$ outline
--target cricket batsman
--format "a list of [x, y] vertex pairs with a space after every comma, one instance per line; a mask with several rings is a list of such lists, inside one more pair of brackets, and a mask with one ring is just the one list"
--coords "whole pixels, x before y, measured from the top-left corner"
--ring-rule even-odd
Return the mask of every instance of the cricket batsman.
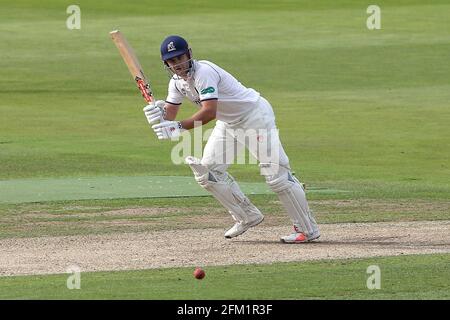
[[[317, 224], [309, 208], [303, 186], [292, 173], [288, 158], [282, 146], [277, 132], [273, 110], [269, 102], [253, 89], [244, 86], [228, 72], [210, 61], [193, 59], [192, 51], [186, 40], [179, 36], [173, 35], [166, 38], [161, 45], [161, 57], [165, 67], [171, 76], [168, 88], [168, 94], [165, 101], [159, 100], [146, 106], [143, 110], [148, 121], [159, 139], [170, 139], [178, 137], [183, 131], [193, 129], [195, 125], [203, 125], [216, 119], [216, 124], [204, 148], [202, 159], [189, 156], [184, 161], [190, 166], [198, 183], [218, 200], [230, 213], [236, 223], [225, 234], [225, 238], [234, 238], [262, 222], [264, 217], [260, 211], [243, 193], [234, 179], [227, 171], [230, 163], [223, 158], [229, 153], [234, 151], [234, 144], [248, 149], [249, 153], [258, 160], [261, 173], [272, 191], [277, 194], [294, 227], [294, 233], [281, 237], [283, 243], [304, 243], [319, 238], [320, 234]], [[198, 111], [188, 118], [180, 121], [175, 120], [181, 104], [185, 97], [198, 106]], [[249, 133], [243, 136], [242, 132]]]

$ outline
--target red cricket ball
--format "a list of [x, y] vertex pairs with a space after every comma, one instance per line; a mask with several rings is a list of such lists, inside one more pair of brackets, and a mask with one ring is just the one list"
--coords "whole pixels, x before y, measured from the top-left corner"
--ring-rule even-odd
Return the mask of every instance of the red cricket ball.
[[204, 278], [205, 276], [205, 271], [200, 268], [196, 268], [194, 272], [194, 274], [193, 272], [195, 278], [200, 280]]

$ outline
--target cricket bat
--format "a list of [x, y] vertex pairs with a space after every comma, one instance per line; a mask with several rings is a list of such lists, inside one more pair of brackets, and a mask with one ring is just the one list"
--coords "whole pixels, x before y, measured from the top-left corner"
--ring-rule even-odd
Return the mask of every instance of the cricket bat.
[[123, 34], [119, 30], [115, 30], [110, 32], [111, 37], [113, 41], [118, 49], [122, 57], [138, 87], [141, 92], [143, 97], [148, 104], [154, 101], [154, 99], [150, 84], [144, 73], [137, 57], [133, 49], [129, 44]]

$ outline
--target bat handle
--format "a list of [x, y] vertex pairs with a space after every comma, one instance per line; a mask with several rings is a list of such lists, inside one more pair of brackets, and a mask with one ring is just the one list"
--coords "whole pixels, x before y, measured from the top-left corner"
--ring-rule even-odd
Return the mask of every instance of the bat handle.
[[146, 84], [141, 78], [137, 77], [136, 77], [136, 83], [143, 97], [149, 104], [153, 102], [154, 100], [154, 98], [151, 90], [148, 84]]

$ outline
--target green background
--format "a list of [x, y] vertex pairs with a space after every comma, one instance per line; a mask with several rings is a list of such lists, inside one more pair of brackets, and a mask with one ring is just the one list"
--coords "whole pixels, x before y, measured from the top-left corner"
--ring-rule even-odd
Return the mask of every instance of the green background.
[[[0, 16], [0, 69], [0, 179], [66, 177], [173, 175], [192, 176], [189, 167], [171, 164], [170, 152], [175, 143], [157, 140], [145, 120], [142, 110], [144, 104], [108, 34], [112, 29], [120, 28], [135, 49], [159, 99], [165, 99], [168, 78], [159, 59], [159, 44], [168, 34], [179, 34], [188, 39], [196, 58], [211, 60], [235, 75], [244, 85], [255, 88], [273, 104], [283, 143], [294, 170], [307, 184], [358, 191], [368, 196], [438, 197], [447, 198], [449, 193], [450, 117], [449, 10], [448, 1], [435, 1], [425, 4], [420, 1], [380, 1], [382, 30], [367, 30], [366, 25], [368, 3], [358, 1], [254, 1], [250, 3], [239, 1], [141, 1], [132, 3], [116, 1], [78, 1], [81, 11], [81, 30], [66, 29], [67, 7], [72, 1], [2, 1]], [[259, 173], [256, 165], [236, 166], [230, 170], [240, 180], [255, 182]], [[187, 102], [182, 106], [181, 119], [197, 110]]]

